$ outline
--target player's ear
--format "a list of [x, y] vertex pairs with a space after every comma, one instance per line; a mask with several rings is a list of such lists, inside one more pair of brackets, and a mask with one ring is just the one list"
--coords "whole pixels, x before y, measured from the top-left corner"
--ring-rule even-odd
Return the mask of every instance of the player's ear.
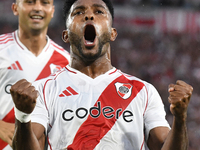
[[18, 14], [17, 6], [18, 8], [17, 3], [12, 3], [11, 9], [12, 9], [14, 15], [17, 16]]
[[111, 39], [109, 40], [114, 41], [115, 41], [116, 38], [118, 34], [116, 28], [112, 28], [111, 35]]
[[54, 16], [55, 10], [55, 6], [53, 4], [52, 9], [51, 17], [53, 18]]
[[65, 29], [62, 33], [62, 39], [65, 43], [69, 43], [68, 35], [68, 31], [66, 30]]

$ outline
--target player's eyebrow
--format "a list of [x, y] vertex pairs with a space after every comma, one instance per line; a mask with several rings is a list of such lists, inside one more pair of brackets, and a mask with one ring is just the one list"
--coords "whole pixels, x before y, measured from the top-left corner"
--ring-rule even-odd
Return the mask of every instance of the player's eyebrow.
[[[73, 9], [73, 11], [79, 9], [86, 9], [86, 7], [82, 5], [78, 6]], [[103, 5], [97, 4], [93, 4], [92, 7], [100, 7], [104, 9], [106, 9]]]
[[78, 6], [73, 9], [73, 11], [77, 10], [78, 9], [85, 9], [85, 6], [81, 6], [83, 5], [79, 6]]
[[106, 9], [103, 5], [97, 4], [93, 4], [93, 7], [100, 7], [104, 9]]

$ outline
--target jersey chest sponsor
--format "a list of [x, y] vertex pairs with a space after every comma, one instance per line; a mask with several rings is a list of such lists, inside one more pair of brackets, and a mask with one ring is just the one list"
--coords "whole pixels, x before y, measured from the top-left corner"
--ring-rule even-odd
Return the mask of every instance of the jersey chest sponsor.
[[83, 119], [89, 115], [92, 118], [96, 119], [100, 117], [101, 114], [105, 119], [110, 119], [115, 118], [113, 119], [118, 119], [121, 114], [123, 119], [123, 120], [127, 122], [129, 122], [133, 121], [133, 114], [132, 112], [128, 110], [124, 110], [124, 112], [122, 108], [119, 108], [115, 109], [111, 106], [107, 106], [103, 107], [101, 106], [101, 102], [97, 102], [97, 106], [94, 106], [89, 109], [83, 108], [85, 107], [81, 107], [75, 110], [70, 109], [66, 109], [62, 114], [62, 119], [65, 121], [71, 121], [76, 117], [80, 119]]

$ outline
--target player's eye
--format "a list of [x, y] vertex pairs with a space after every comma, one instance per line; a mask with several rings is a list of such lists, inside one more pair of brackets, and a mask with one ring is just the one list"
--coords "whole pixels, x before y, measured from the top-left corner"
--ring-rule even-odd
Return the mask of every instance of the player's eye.
[[49, 4], [51, 2], [48, 0], [44, 0], [43, 3], [44, 4]]
[[99, 14], [103, 14], [103, 11], [99, 10], [97, 10], [96, 13]]
[[74, 13], [76, 14], [74, 15], [80, 15], [85, 13], [82, 11], [78, 11]]
[[31, 4], [35, 2], [32, 0], [27, 0], [26, 3], [27, 3]]

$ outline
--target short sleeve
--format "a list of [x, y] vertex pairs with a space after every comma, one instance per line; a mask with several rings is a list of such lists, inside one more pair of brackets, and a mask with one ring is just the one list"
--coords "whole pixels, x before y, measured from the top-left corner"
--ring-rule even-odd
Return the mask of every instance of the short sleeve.
[[41, 85], [39, 81], [37, 81], [33, 83], [33, 87], [34, 85], [37, 91], [38, 89], [39, 95], [40, 96], [38, 96], [35, 108], [31, 115], [31, 122], [38, 123], [44, 126], [47, 132], [48, 122], [49, 124], [48, 110], [46, 106], [45, 100], [43, 94], [43, 88], [42, 83]]
[[147, 138], [148, 140], [150, 130], [156, 127], [162, 126], [163, 127], [168, 127], [170, 128], [169, 124], [166, 119], [166, 113], [164, 107], [164, 105], [159, 94], [155, 88], [155, 87], [150, 84], [146, 86], [147, 90], [148, 100], [148, 102], [146, 110], [144, 114], [145, 132], [145, 139], [147, 142]]

